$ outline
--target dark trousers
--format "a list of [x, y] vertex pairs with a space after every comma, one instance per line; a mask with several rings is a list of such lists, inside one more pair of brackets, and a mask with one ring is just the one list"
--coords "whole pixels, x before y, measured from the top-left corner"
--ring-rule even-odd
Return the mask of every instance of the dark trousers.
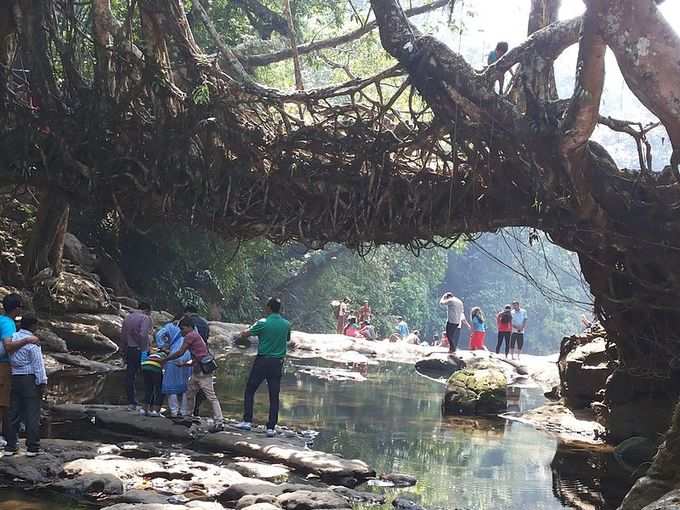
[[505, 355], [507, 356], [509, 352], [510, 346], [511, 336], [511, 332], [507, 331], [508, 332], [504, 332], [498, 331], [498, 337], [496, 349], [496, 354], [499, 354], [501, 347], [505, 341]]
[[456, 352], [458, 344], [460, 337], [460, 329], [457, 324], [454, 324], [447, 321], [446, 326], [446, 334], [448, 339], [449, 345], [449, 352], [452, 353]]
[[5, 433], [6, 445], [6, 450], [16, 450], [20, 423], [24, 423], [27, 436], [27, 451], [38, 451], [40, 444], [40, 422], [41, 400], [41, 390], [35, 383], [35, 375], [12, 375], [11, 404], [9, 412], [8, 429]]
[[150, 370], [142, 370], [145, 394], [145, 404], [151, 407], [156, 406], [160, 407], [163, 400], [163, 396], [161, 391], [162, 385], [162, 372]]
[[126, 351], [126, 361], [127, 365], [126, 374], [126, 384], [128, 404], [131, 405], [137, 405], [135, 389], [135, 384], [137, 375], [140, 369], [141, 359], [141, 351], [135, 347], [128, 347]]
[[516, 347], [519, 351], [521, 351], [523, 347], [524, 339], [524, 335], [523, 333], [519, 333], [513, 332], [511, 336], [511, 347], [514, 348]]
[[283, 359], [270, 357], [257, 356], [253, 364], [246, 386], [244, 400], [244, 422], [253, 422], [254, 397], [257, 390], [263, 381], [267, 381], [269, 393], [269, 417], [267, 425], [267, 429], [274, 429], [278, 421], [279, 403], [280, 386], [283, 373]]

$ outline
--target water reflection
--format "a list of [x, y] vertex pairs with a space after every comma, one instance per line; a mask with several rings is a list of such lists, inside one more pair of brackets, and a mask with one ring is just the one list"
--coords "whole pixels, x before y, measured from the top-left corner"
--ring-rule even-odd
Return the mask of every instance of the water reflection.
[[[630, 481], [607, 475], [611, 468], [603, 454], [571, 451], [552, 438], [525, 425], [497, 419], [480, 419], [442, 418], [440, 411], [443, 386], [417, 375], [412, 366], [384, 363], [369, 368], [366, 382], [329, 382], [296, 371], [296, 365], [334, 366], [329, 361], [288, 360], [282, 387], [281, 422], [295, 427], [317, 429], [320, 433], [314, 444], [320, 449], [366, 460], [380, 472], [401, 472], [418, 476], [419, 484], [407, 491], [419, 498], [421, 504], [429, 508], [460, 509], [550, 510], [567, 507], [601, 509], [616, 508]], [[216, 387], [225, 415], [238, 419], [242, 411], [242, 398], [251, 357], [235, 354], [223, 360]], [[93, 378], [89, 385], [91, 394], [87, 393], [84, 382], [79, 382], [77, 395], [86, 395], [88, 401], [123, 403], [122, 374], [114, 374], [106, 378]], [[510, 389], [509, 397], [510, 410], [519, 411], [536, 405], [543, 399], [540, 390]], [[265, 388], [256, 398], [256, 417], [263, 421], [268, 410]], [[68, 396], [68, 383], [62, 380], [59, 395]]]

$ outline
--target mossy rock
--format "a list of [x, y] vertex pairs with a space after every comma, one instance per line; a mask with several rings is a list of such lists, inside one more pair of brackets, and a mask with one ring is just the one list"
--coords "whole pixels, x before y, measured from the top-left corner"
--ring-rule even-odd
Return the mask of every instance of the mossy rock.
[[442, 407], [443, 413], [447, 415], [488, 415], [497, 414], [504, 411], [507, 405], [506, 389], [507, 383], [505, 375], [499, 369], [491, 368], [468, 368], [458, 371], [451, 376], [448, 381], [447, 389]]

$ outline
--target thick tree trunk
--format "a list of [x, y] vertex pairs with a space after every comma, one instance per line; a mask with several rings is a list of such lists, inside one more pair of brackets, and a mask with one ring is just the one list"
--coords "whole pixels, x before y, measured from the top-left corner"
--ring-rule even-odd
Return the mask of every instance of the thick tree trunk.
[[41, 198], [36, 223], [32, 230], [30, 239], [25, 250], [23, 265], [24, 279], [30, 285], [34, 277], [41, 271], [49, 267], [54, 275], [58, 275], [62, 269], [62, 259], [64, 239], [68, 224], [69, 214], [69, 205], [64, 196], [53, 190], [41, 192]]

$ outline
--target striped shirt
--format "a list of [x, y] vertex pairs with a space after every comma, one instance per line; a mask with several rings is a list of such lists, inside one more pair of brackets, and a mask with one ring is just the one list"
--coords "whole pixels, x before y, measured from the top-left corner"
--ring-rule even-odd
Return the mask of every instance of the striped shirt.
[[[10, 359], [12, 375], [35, 375], [36, 385], [47, 384], [47, 377], [44, 365], [41, 348], [35, 344], [27, 344], [16, 351], [10, 354]], [[17, 341], [33, 335], [31, 332], [22, 329], [13, 335], [12, 341]]]

